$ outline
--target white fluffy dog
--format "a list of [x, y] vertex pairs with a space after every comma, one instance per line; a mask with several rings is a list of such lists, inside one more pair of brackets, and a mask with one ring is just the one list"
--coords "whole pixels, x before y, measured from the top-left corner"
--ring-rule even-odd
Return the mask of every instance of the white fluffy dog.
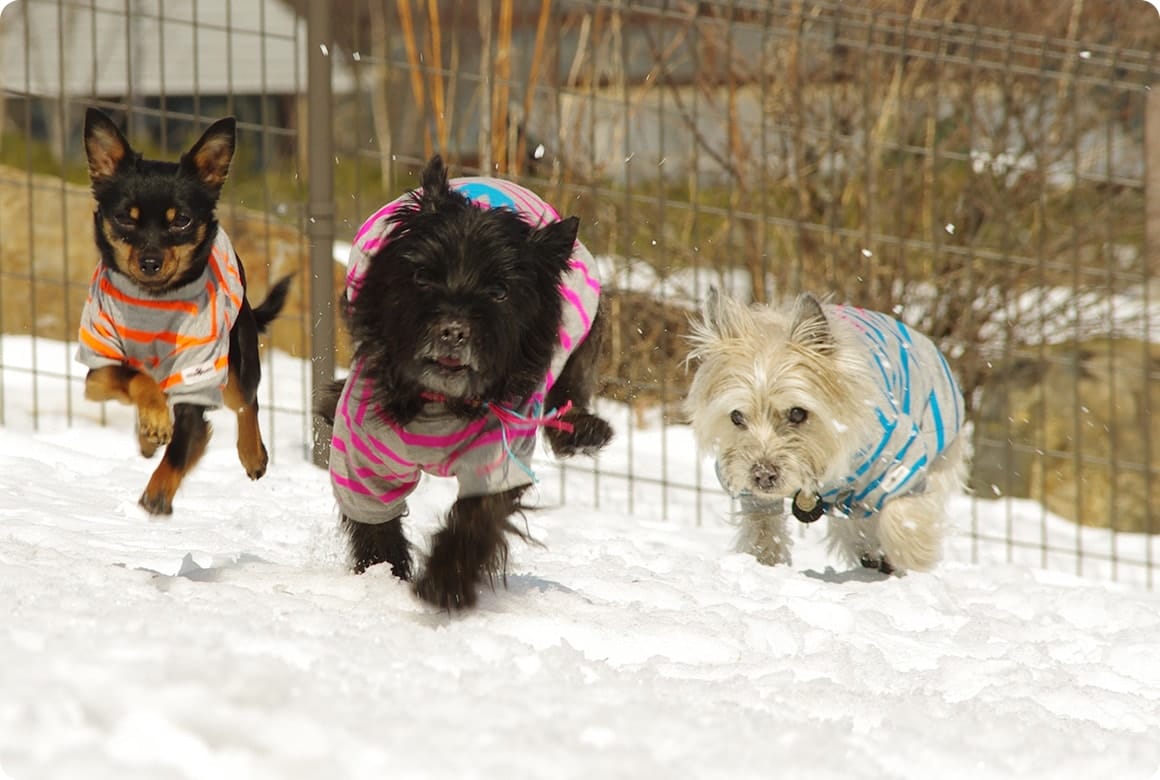
[[785, 307], [747, 306], [711, 291], [701, 320], [694, 322], [690, 360], [699, 362], [685, 405], [700, 450], [716, 454], [718, 476], [724, 488], [741, 502], [741, 527], [737, 547], [767, 565], [789, 563], [792, 540], [786, 528], [785, 499], [793, 497], [792, 514], [808, 523], [829, 514], [827, 545], [850, 563], [889, 572], [930, 569], [940, 559], [948, 495], [962, 490], [967, 446], [959, 435], [964, 421], [964, 401], [946, 360], [929, 339], [889, 316], [849, 306], [822, 304], [807, 294]]

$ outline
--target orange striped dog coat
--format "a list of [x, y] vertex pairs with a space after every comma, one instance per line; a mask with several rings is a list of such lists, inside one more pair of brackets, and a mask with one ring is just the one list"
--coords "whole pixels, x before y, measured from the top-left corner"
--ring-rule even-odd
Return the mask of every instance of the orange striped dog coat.
[[222, 391], [228, 378], [229, 334], [244, 301], [244, 288], [234, 249], [224, 230], [219, 229], [205, 270], [199, 278], [177, 289], [156, 295], [144, 295], [128, 278], [102, 264], [95, 271], [80, 321], [76, 359], [90, 369], [121, 364], [143, 372], [156, 379], [171, 403], [189, 403], [214, 408], [222, 406]]

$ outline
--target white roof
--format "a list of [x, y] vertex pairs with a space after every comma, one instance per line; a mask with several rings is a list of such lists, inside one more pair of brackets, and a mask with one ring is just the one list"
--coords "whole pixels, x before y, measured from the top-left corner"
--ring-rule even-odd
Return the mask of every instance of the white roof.
[[[19, 93], [50, 96], [63, 94], [90, 96], [224, 94], [289, 94], [306, 92], [306, 23], [278, 0], [20, 0], [5, 5], [0, 20], [0, 88]], [[335, 57], [333, 87], [336, 92], [350, 91], [354, 86], [349, 70]]]

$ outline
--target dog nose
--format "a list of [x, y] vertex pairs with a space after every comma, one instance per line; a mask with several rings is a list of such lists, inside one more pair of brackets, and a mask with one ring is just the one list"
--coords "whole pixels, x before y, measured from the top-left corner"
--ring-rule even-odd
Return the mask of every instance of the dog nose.
[[760, 462], [753, 465], [751, 472], [754, 486], [761, 490], [768, 491], [773, 489], [778, 483], [780, 476], [780, 471], [778, 467], [768, 463]]
[[460, 346], [467, 340], [470, 334], [470, 330], [467, 324], [461, 321], [455, 320], [446, 322], [440, 326], [439, 333], [439, 339], [441, 343], [447, 346]]
[[142, 273], [149, 276], [153, 275], [159, 272], [162, 266], [162, 257], [154, 255], [144, 255], [139, 257], [138, 262], [139, 267]]

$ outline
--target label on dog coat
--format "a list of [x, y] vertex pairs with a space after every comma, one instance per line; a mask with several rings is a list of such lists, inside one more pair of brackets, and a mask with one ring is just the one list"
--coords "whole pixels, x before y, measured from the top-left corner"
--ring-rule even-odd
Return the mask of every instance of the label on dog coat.
[[194, 366], [189, 367], [181, 370], [181, 374], [182, 382], [186, 385], [195, 385], [214, 378], [218, 371], [217, 367], [213, 361], [207, 361], [207, 362]]
[[895, 490], [906, 480], [910, 473], [910, 468], [904, 465], [898, 465], [888, 471], [882, 479], [880, 486], [883, 491], [889, 493]]
[[123, 364], [154, 377], [171, 403], [188, 403], [211, 407], [222, 406], [222, 390], [228, 375], [229, 333], [242, 307], [244, 289], [234, 250], [226, 232], [219, 228], [204, 273], [197, 279], [177, 289], [158, 294], [143, 294], [128, 277], [101, 264], [95, 271], [79, 326], [76, 359], [90, 369]]

